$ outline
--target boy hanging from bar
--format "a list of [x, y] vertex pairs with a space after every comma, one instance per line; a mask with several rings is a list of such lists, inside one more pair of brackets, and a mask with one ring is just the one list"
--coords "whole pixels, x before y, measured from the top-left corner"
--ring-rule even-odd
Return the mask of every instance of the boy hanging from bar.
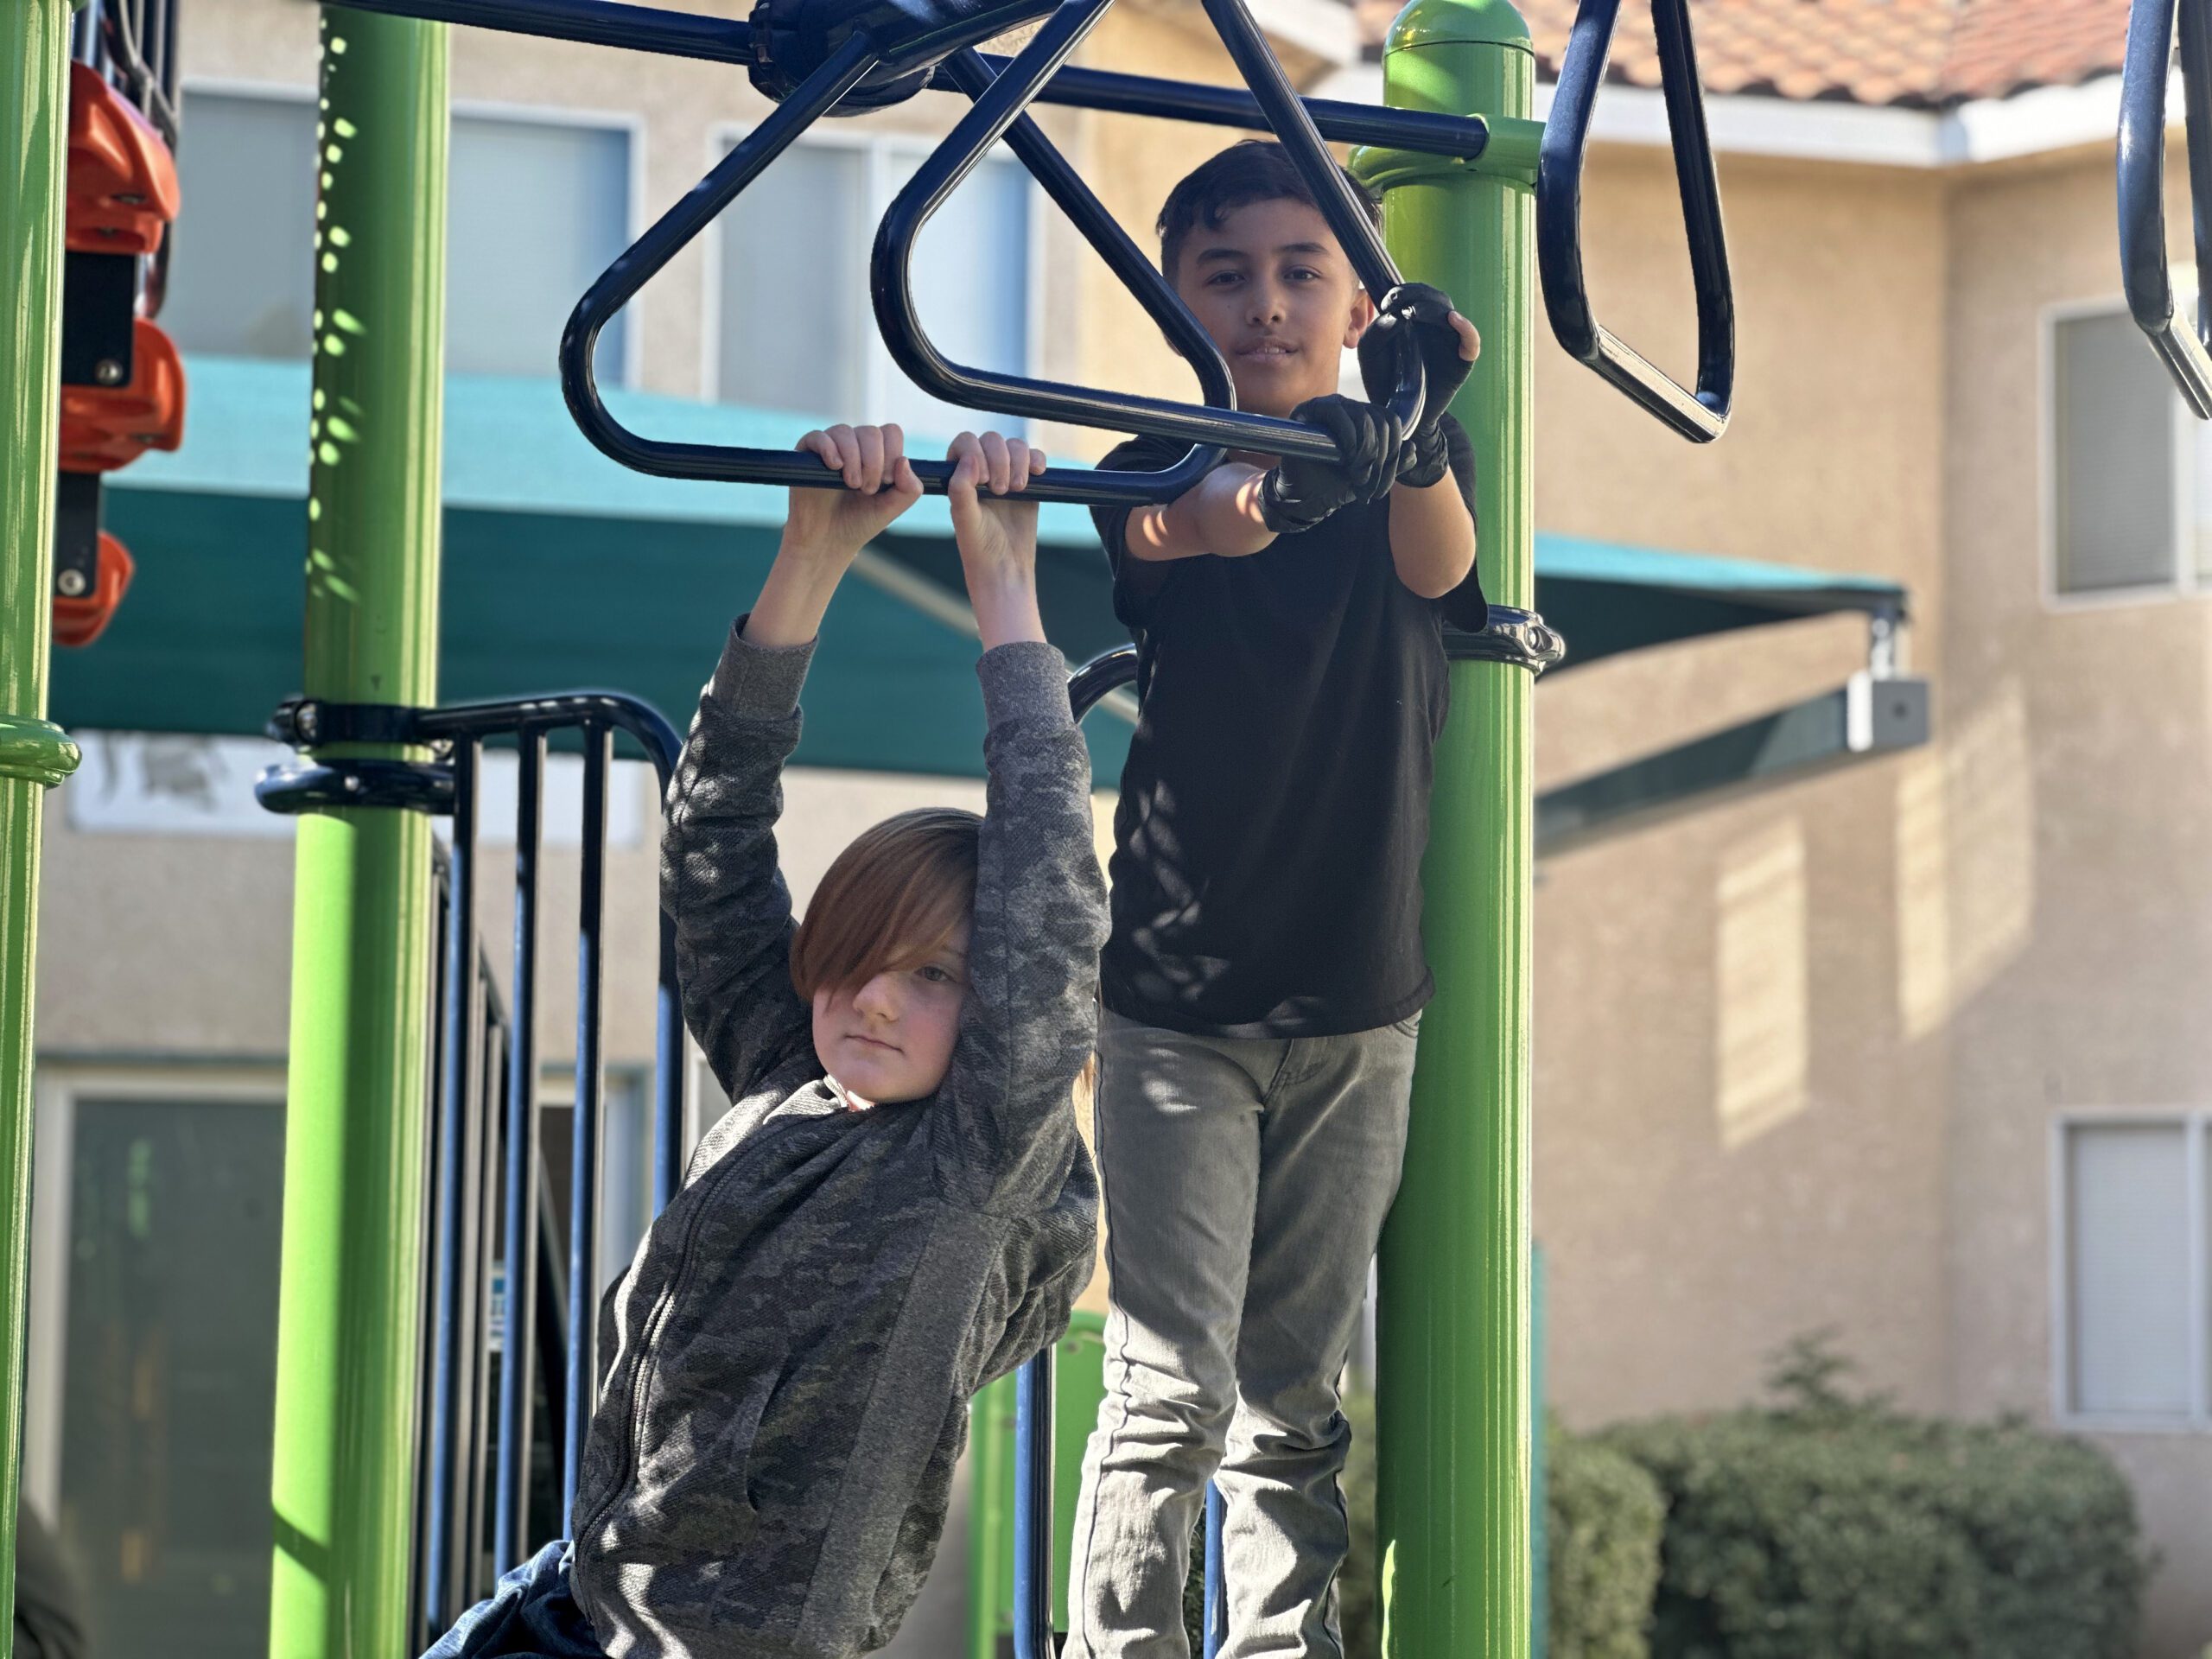
[[[1447, 713], [1443, 616], [1481, 627], [1470, 444], [1446, 409], [1479, 349], [1475, 329], [1438, 290], [1408, 283], [1387, 297], [1381, 320], [1287, 151], [1255, 140], [1215, 155], [1173, 188], [1158, 219], [1164, 273], [1228, 359], [1242, 408], [1312, 423], [1338, 440], [1337, 462], [1236, 454], [1170, 505], [1093, 510], [1114, 572], [1114, 605], [1137, 642], [1141, 714], [1122, 776], [1110, 868], [1112, 931], [1103, 960], [1096, 1144], [1107, 1205], [1106, 1395], [1087, 1452], [1075, 1526], [1069, 1659], [1183, 1659], [1189, 1543], [1209, 1477], [1225, 1497], [1226, 1656], [1339, 1656], [1333, 1586], [1349, 1541], [1338, 1479], [1350, 1436], [1338, 1395], [1381, 1227], [1399, 1182], [1419, 1018], [1433, 991], [1419, 928], [1433, 745]], [[1409, 435], [1382, 410], [1408, 337], [1427, 372], [1425, 414]], [[1139, 439], [1112, 452], [1106, 467], [1161, 467], [1183, 452], [1174, 441]], [[1357, 342], [1370, 404], [1336, 395], [1343, 350]]]
[[801, 442], [842, 476], [844, 489], [794, 489], [776, 562], [707, 686], [668, 796], [661, 897], [676, 921], [685, 1020], [732, 1100], [601, 1313], [607, 1370], [572, 1513], [573, 1545], [550, 1544], [431, 1649], [433, 1659], [536, 1655], [540, 1659], [843, 1659], [887, 1643], [917, 1594], [941, 1534], [972, 1393], [1057, 1338], [1094, 1264], [1097, 1185], [1077, 1132], [1070, 1090], [1091, 1054], [1105, 897], [1092, 843], [1088, 750], [1071, 719], [1063, 657], [1044, 640], [1034, 578], [1036, 506], [1019, 498], [1045, 457], [1017, 439], [962, 435], [950, 495], [961, 563], [982, 642], [987, 811], [911, 810], [865, 832], [832, 863], [797, 927], [775, 849], [782, 769], [800, 734], [798, 696], [830, 598], [857, 554], [920, 496], [898, 428], [836, 427]]

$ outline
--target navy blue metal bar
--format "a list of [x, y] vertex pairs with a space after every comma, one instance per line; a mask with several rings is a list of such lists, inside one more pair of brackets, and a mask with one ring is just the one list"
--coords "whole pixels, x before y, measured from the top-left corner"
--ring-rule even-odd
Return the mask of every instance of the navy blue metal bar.
[[[357, 9], [470, 25], [542, 37], [750, 67], [757, 61], [753, 29], [745, 22], [607, 0], [356, 0]], [[1036, 102], [1255, 130], [1270, 130], [1258, 101], [1240, 89], [1065, 67], [1037, 94]], [[1480, 156], [1487, 138], [1487, 125], [1478, 118], [1461, 118], [1326, 99], [1301, 99], [1323, 137], [1334, 142], [1371, 144], [1471, 158]], [[982, 60], [994, 75], [1002, 72], [1010, 60], [986, 55]]]
[[1014, 32], [1053, 11], [1063, 0], [758, 0], [750, 18], [754, 29], [755, 88], [780, 99], [853, 35], [867, 35], [875, 48], [878, 60], [853, 98], [841, 107], [840, 113], [897, 101], [922, 90], [935, 66], [952, 54]]
[[180, 53], [177, 31], [178, 14], [178, 0], [162, 0], [161, 39], [162, 43], [162, 75], [163, 94], [174, 107], [176, 104]]
[[[1025, 114], [1014, 120], [1002, 135], [1008, 146], [1157, 324], [1199, 377], [1201, 395], [1211, 403], [1233, 409], [1236, 390], [1221, 352], [1155, 265], [1104, 207], [1033, 118]], [[994, 77], [984, 55], [972, 51], [956, 55], [945, 64], [946, 79], [977, 99], [990, 88]], [[1209, 466], [1219, 459], [1219, 449], [1209, 448]]]
[[[890, 206], [879, 228], [871, 264], [872, 293], [880, 333], [895, 361], [917, 385], [943, 398], [968, 407], [1131, 430], [1267, 453], [1331, 457], [1336, 449], [1324, 433], [1298, 422], [1235, 411], [1233, 390], [1210, 340], [1202, 355], [1190, 355], [1217, 410], [1129, 395], [1079, 389], [957, 365], [944, 357], [925, 334], [911, 288], [912, 252], [922, 226], [995, 143], [1023, 117], [1021, 111], [1103, 15], [1108, 0], [1070, 0], [1043, 27], [1004, 73], [988, 82], [979, 54], [965, 54], [951, 65], [951, 77], [976, 98], [974, 107], [927, 158]], [[1037, 175], [1070, 218], [1102, 249], [1100, 235], [1118, 233], [1103, 208], [1063, 164], [1055, 181]], [[1395, 273], [1342, 172], [1314, 137], [1327, 177], [1309, 179], [1325, 204], [1332, 188], [1343, 195], [1395, 287]], [[1408, 353], [1409, 378], [1392, 403], [1402, 420], [1418, 419], [1421, 402], [1420, 364]], [[1257, 53], [1289, 98], [1287, 120], [1313, 130], [1264, 42], [1253, 30]], [[1146, 261], [1141, 283], [1131, 270], [1116, 268], [1142, 300], [1156, 283], [1179, 312], [1183, 308]], [[1033, 156], [1045, 142], [1033, 127], [1015, 151], [1036, 172]]]
[[482, 736], [588, 726], [606, 727], [634, 738], [654, 766], [664, 790], [682, 747], [682, 737], [659, 711], [640, 699], [612, 691], [584, 691], [454, 704], [441, 709], [408, 711], [402, 737], [390, 740], [430, 743], [451, 741], [463, 735]]
[[652, 1206], [656, 1216], [664, 1210], [681, 1187], [685, 1157], [683, 1110], [685, 1084], [683, 1067], [683, 1036], [673, 919], [663, 910], [658, 918], [658, 971], [656, 992], [656, 1091], [654, 1121]]
[[1687, 390], [1597, 322], [1591, 313], [1580, 249], [1580, 193], [1591, 121], [1621, 0], [1583, 0], [1560, 65], [1551, 113], [1544, 126], [1536, 193], [1536, 235], [1540, 275], [1554, 334], [1561, 347], [1678, 434], [1694, 441], [1711, 441], [1724, 433], [1730, 414], [1734, 361], [1733, 306], [1717, 180], [1697, 73], [1687, 0], [1650, 0], [1694, 284], [1700, 337], [1695, 392]]
[[2181, 69], [2198, 278], [2198, 315], [2194, 329], [2175, 303], [2167, 258], [2164, 188], [2167, 91], [2177, 0], [2133, 0], [2123, 68], [2117, 156], [2117, 188], [2121, 271], [2130, 310], [2196, 416], [2212, 419], [2212, 245], [2208, 245], [2207, 191], [2212, 191], [2212, 53], [2208, 53], [2207, 0], [2179, 0]]
[[[1205, 10], [1276, 137], [1291, 155], [1366, 290], [1379, 304], [1402, 280], [1376, 222], [1370, 218], [1355, 184], [1330, 154], [1310, 115], [1242, 0], [1203, 0]], [[1408, 335], [1398, 363], [1399, 382], [1387, 406], [1409, 433], [1422, 416], [1426, 375]]]
[[1226, 1639], [1227, 1625], [1224, 1544], [1225, 1503], [1217, 1484], [1209, 1481], [1205, 1492], [1205, 1548], [1202, 1646], [1203, 1659], [1215, 1659]]
[[[959, 404], [1033, 417], [1150, 432], [1192, 442], [1325, 457], [1335, 454], [1334, 443], [1318, 429], [1291, 421], [1234, 411], [1234, 393], [1224, 362], [1209, 340], [1205, 354], [1193, 358], [1207, 396], [1223, 406], [1214, 409], [1129, 395], [1088, 391], [952, 364], [925, 335], [911, 287], [913, 244], [929, 217], [1020, 115], [1030, 97], [1103, 16], [1109, 0], [1068, 0], [1044, 25], [1005, 74], [979, 87], [973, 108], [925, 161], [890, 206], [879, 227], [871, 264], [872, 294], [880, 333], [896, 363], [923, 389]], [[1071, 174], [1060, 178], [1059, 204], [1096, 245], [1109, 217], [1089, 193], [1065, 193]], [[979, 61], [957, 72], [970, 87], [979, 82]], [[1024, 147], [1035, 150], [1040, 134]]]
[[747, 64], [753, 60], [753, 31], [747, 22], [655, 7], [614, 3], [603, 0], [348, 0], [352, 9], [477, 27], [540, 37], [722, 63]]
[[505, 1285], [493, 1525], [493, 1566], [501, 1573], [520, 1563], [526, 1553], [532, 1398], [531, 1364], [535, 1351], [537, 1197], [540, 1155], [536, 1067], [536, 957], [537, 930], [537, 878], [542, 843], [542, 799], [545, 740], [542, 731], [519, 734], [512, 980], [513, 1010], [507, 1056], [502, 1187], [502, 1255]]
[[[1063, 67], [1036, 94], [1037, 103], [1149, 117], [1256, 131], [1273, 130], [1259, 101], [1245, 89], [1185, 82], [1079, 67]], [[1332, 142], [1371, 144], [1471, 160], [1482, 156], [1490, 136], [1487, 123], [1480, 117], [1454, 117], [1323, 99], [1301, 98], [1300, 101], [1323, 137]], [[1003, 72], [1012, 60], [981, 54], [981, 62], [995, 75]]]
[[[439, 1274], [436, 1255], [441, 1104], [448, 964], [447, 944], [452, 925], [449, 860], [434, 845], [432, 861], [433, 936], [430, 944], [431, 974], [426, 1012], [431, 1037], [424, 1055], [423, 1096], [428, 1105], [419, 1149], [418, 1173], [422, 1191], [432, 1198], [419, 1209], [418, 1246], [423, 1307], [435, 1309]], [[411, 1495], [416, 1547], [409, 1563], [408, 1617], [420, 1646], [429, 1646], [443, 1629], [430, 1624], [424, 1607], [425, 1567], [429, 1529], [428, 1518], [433, 1503], [428, 1440], [428, 1403], [432, 1400], [435, 1342], [435, 1319], [423, 1320], [418, 1330], [417, 1398], [425, 1403], [425, 1421], [418, 1428]]]
[[466, 1486], [467, 1514], [457, 1600], [472, 1605], [489, 1593], [498, 1573], [486, 1554], [491, 1517], [488, 1481], [493, 1421], [489, 1338], [493, 1274], [500, 1229], [497, 1179], [504, 1124], [499, 1109], [511, 1034], [505, 1025], [488, 958], [477, 953], [475, 1014], [480, 1022], [479, 1058], [471, 1104], [472, 1236], [467, 1279], [468, 1292], [468, 1351], [472, 1376], [463, 1473]]
[[1014, 1620], [1014, 1659], [1056, 1659], [1053, 1611], [1053, 1448], [1054, 1346], [1049, 1344], [1018, 1370], [1016, 1386]]
[[474, 861], [477, 753], [474, 743], [456, 744], [453, 758], [454, 811], [442, 990], [441, 1075], [437, 1112], [436, 1194], [431, 1387], [427, 1414], [429, 1484], [423, 1587], [424, 1615], [429, 1625], [442, 1630], [457, 1614], [454, 1574], [459, 1554], [455, 1543], [464, 1357], [461, 1350], [466, 1314], [464, 1230], [469, 1080], [473, 1067], [474, 1001]]
[[[650, 278], [690, 243], [811, 123], [868, 73], [877, 60], [865, 36], [855, 35], [734, 149], [693, 190], [614, 262], [579, 302], [564, 334], [560, 353], [564, 394], [580, 429], [600, 450], [626, 467], [654, 475], [798, 486], [842, 487], [838, 475], [810, 454], [731, 446], [676, 443], [648, 439], [621, 425], [606, 409], [596, 385], [594, 359], [598, 334]], [[1027, 495], [1038, 500], [1138, 502], [1180, 495], [1214, 463], [1202, 453], [1160, 473], [1110, 473], [1085, 469], [1049, 469], [1031, 481]], [[926, 490], [942, 493], [952, 469], [943, 461], [918, 461], [913, 469]]]
[[[356, 9], [470, 25], [542, 37], [750, 67], [757, 61], [752, 28], [746, 22], [607, 0], [355, 0]], [[1035, 102], [1255, 130], [1271, 130], [1257, 100], [1241, 89], [1065, 67], [1038, 92]], [[1482, 154], [1489, 130], [1480, 118], [1457, 118], [1321, 99], [1302, 100], [1321, 136], [1333, 142], [1372, 144], [1471, 159]], [[1002, 72], [1011, 60], [985, 54], [983, 61], [994, 75]]]
[[1138, 670], [1138, 654], [1133, 646], [1121, 646], [1101, 654], [1070, 676], [1069, 692], [1073, 715], [1079, 722], [1105, 696], [1122, 686], [1135, 683]]
[[[1379, 232], [1316, 129], [1313, 120], [1241, 0], [1204, 0], [1204, 8], [1255, 99], [1270, 130], [1291, 154], [1309, 186], [1316, 191], [1317, 204], [1369, 293], [1379, 301], [1402, 280]], [[1408, 427], [1420, 416], [1419, 398], [1405, 418]]]
[[571, 1196], [569, 1221], [569, 1350], [563, 1491], [563, 1514], [572, 1516], [586, 1436], [595, 1397], [598, 1372], [595, 1352], [596, 1243], [603, 1079], [601, 1027], [607, 776], [612, 757], [612, 733], [602, 726], [586, 726], [580, 903]]

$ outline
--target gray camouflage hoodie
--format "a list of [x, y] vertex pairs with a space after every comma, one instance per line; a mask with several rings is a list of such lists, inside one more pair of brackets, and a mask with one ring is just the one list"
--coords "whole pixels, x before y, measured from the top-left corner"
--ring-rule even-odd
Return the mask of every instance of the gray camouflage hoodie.
[[654, 1224], [602, 1317], [605, 1387], [590, 1427], [575, 1507], [572, 1592], [613, 1659], [841, 1659], [881, 1646], [896, 1630], [934, 1558], [972, 1393], [1058, 1338], [1093, 1266], [1096, 1178], [1076, 1131], [1070, 1090], [1093, 1044], [1095, 963], [1106, 931], [1103, 887], [1092, 849], [1088, 754], [1069, 713], [1063, 658], [1044, 643], [1010, 643], [982, 657], [988, 782], [961, 1026], [948, 1077], [928, 1100], [850, 1113], [825, 1081], [788, 968], [794, 924], [772, 838], [810, 647], [766, 651], [734, 633], [702, 702], [671, 788], [662, 857], [662, 904], [675, 917], [685, 1020], [735, 1105], [701, 1141], [682, 1191]]

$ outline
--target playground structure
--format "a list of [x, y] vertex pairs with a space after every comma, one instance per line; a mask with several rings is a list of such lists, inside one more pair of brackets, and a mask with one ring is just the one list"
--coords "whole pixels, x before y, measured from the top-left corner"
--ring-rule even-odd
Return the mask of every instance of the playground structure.
[[[1484, 493], [1484, 526], [1486, 526], [1486, 537], [1484, 537], [1484, 566], [1486, 566], [1486, 575], [1495, 585], [1500, 572], [1500, 566], [1496, 560], [1496, 556], [1500, 551], [1500, 541], [1511, 539], [1504, 537], [1500, 530], [1500, 519], [1495, 512], [1498, 504], [1491, 499], [1491, 470], [1488, 466], [1484, 471], [1484, 480], [1486, 480], [1486, 493]], [[1394, 245], [1396, 238], [1405, 233], [1405, 201], [1410, 198], [1395, 192], [1391, 199], [1391, 237], [1394, 237]], [[1478, 319], [1478, 321], [1484, 321], [1484, 331], [1495, 354], [1500, 347], [1500, 334], [1493, 331], [1493, 326], [1488, 319]], [[1414, 270], [1421, 274], [1429, 274], [1429, 270], [1418, 264], [1400, 248], [1400, 254], [1407, 257], [1407, 265], [1409, 265], [1409, 270]], [[1466, 714], [1471, 709], [1471, 703], [1462, 690], [1462, 722], [1466, 719]], [[1510, 133], [1501, 133], [1497, 130], [1503, 124], [1493, 124], [1493, 137], [1509, 137]], [[1544, 142], [1544, 149], [1551, 149], [1551, 140], [1547, 134]], [[1445, 798], [1440, 798], [1440, 823], [1442, 823], [1442, 810], [1445, 810]], [[1509, 597], [1509, 593], [1505, 593], [1500, 588], [1492, 588], [1503, 597]], [[2188, 42], [2188, 27], [2183, 27], [2183, 42]], [[319, 377], [323, 372], [327, 365], [319, 362]], [[1473, 1299], [1466, 1299], [1457, 1305], [1469, 1305]], [[1465, 671], [1463, 667], [1461, 671], [1455, 671], [1455, 675], [1465, 675]], [[357, 348], [355, 352], [351, 354], [358, 359], [361, 353]], [[1446, 282], [1446, 285], [1453, 285], [1453, 279], [1441, 279]], [[360, 245], [360, 239], [357, 236], [354, 244], [358, 249]], [[1566, 106], [1566, 99], [1561, 92], [1561, 106]], [[1592, 91], [1595, 91], [1595, 75], [1592, 77]], [[1389, 1318], [1385, 1322], [1385, 1330], [1389, 1330]], [[1395, 1294], [1388, 1288], [1385, 1294], [1389, 1297]], [[1434, 1255], [1428, 1249], [1425, 1249], [1425, 1255]], [[1440, 976], [1445, 966], [1440, 962]], [[336, 741], [336, 739], [325, 739], [325, 741]], [[2168, 305], [2168, 321], [2170, 321], [2170, 305]], [[2164, 78], [2161, 78], [2160, 86], [2164, 86]], [[1529, 137], [1526, 133], [1522, 133], [1522, 137]], [[1561, 79], [1561, 87], [1567, 83]], [[1385, 1340], [1389, 1340], [1389, 1336], [1385, 1336]], [[1394, 1409], [1394, 1407], [1387, 1407], [1387, 1409]], [[1510, 550], [1507, 545], [1505, 550]], [[1472, 419], [1470, 425], [1473, 425]], [[1440, 835], [1442, 836], [1442, 829]], [[305, 856], [305, 849], [302, 855]], [[1457, 287], [1454, 292], [1458, 292]], [[426, 952], [422, 956], [427, 956]], [[1418, 1168], [1417, 1163], [1414, 1168]], [[1461, 1174], [1465, 1174], [1464, 1169]], [[1395, 1223], [1393, 1229], [1395, 1230]], [[1472, 1395], [1468, 1398], [1473, 1398]], [[1484, 1650], [1489, 1650], [1488, 1647]]]

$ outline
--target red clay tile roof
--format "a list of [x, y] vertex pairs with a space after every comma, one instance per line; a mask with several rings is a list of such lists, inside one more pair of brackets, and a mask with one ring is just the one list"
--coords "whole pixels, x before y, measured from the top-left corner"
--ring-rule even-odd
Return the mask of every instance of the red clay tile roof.
[[[1701, 79], [1707, 92], [1932, 108], [2011, 94], [2040, 86], [2078, 84], [2121, 67], [2128, 0], [1692, 0], [1691, 11]], [[1659, 82], [1647, 0], [1624, 0], [1609, 61], [1608, 79], [1650, 88]], [[1541, 73], [1554, 72], [1578, 8], [1574, 0], [1516, 0], [1535, 40]], [[1375, 56], [1402, 0], [1353, 0], [1370, 57]]]

